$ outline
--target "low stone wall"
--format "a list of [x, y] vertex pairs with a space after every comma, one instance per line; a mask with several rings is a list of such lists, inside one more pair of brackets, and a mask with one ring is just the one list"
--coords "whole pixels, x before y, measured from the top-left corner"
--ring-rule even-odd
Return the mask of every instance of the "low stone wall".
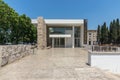
[[3, 45], [5, 46], [0, 46], [0, 66], [3, 66], [7, 64], [11, 63], [24, 57], [30, 54], [33, 54], [33, 49], [30, 48], [33, 46], [29, 45]]

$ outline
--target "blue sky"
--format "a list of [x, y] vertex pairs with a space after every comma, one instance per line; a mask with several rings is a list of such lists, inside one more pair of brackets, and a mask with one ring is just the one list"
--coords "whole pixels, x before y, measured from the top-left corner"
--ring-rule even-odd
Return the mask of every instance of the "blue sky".
[[112, 19], [120, 18], [120, 0], [3, 0], [10, 6], [16, 10], [19, 14], [25, 14], [31, 18], [37, 18], [39, 16], [43, 16], [45, 18], [56, 18], [65, 19], [63, 18], [70, 19], [88, 19], [88, 29], [96, 29], [99, 23], [100, 25], [104, 23], [106, 21], [108, 25]]

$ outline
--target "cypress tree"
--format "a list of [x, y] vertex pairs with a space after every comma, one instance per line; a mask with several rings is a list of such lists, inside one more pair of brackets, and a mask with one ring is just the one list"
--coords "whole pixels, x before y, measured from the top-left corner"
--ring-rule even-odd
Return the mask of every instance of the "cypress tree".
[[98, 25], [97, 32], [97, 41], [99, 45], [101, 41], [100, 42], [101, 34], [101, 29], [100, 25]]
[[103, 44], [107, 44], [108, 42], [108, 29], [106, 25], [106, 23], [105, 21], [101, 28], [101, 43]]
[[117, 27], [116, 22], [117, 21], [113, 20], [113, 27], [112, 31], [113, 29], [112, 35], [114, 44], [116, 44], [117, 38], [118, 37], [117, 34]]
[[113, 30], [113, 22], [110, 22], [109, 33], [109, 43], [113, 43], [113, 34], [112, 36]]
[[120, 40], [120, 28], [119, 19], [116, 19], [117, 32], [117, 44], [119, 44]]
[[[107, 43], [111, 44], [109, 43], [116, 44], [120, 44], [120, 24], [119, 19], [118, 19], [111, 21], [108, 29], [108, 26], [107, 28], [105, 21], [104, 23], [101, 27], [101, 29], [99, 33], [99, 27], [98, 30], [98, 35], [97, 39], [99, 40], [99, 35], [100, 35], [100, 42], [103, 44], [109, 44]], [[100, 26], [101, 25], [97, 26], [100, 27]], [[99, 34], [100, 32], [101, 34]]]

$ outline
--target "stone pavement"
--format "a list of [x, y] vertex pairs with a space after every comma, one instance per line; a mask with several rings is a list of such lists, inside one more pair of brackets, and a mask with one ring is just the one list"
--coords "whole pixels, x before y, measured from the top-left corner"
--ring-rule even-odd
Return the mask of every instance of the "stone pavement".
[[96, 68], [92, 68], [87, 65], [86, 66], [87, 60], [87, 50], [79, 48], [74, 49], [70, 48], [65, 49], [63, 48], [57, 48], [53, 49], [43, 50], [36, 51], [34, 55], [31, 55], [13, 63], [3, 67], [3, 68], [0, 69], [0, 80], [120, 80], [119, 76], [116, 76], [111, 73], [106, 72]]

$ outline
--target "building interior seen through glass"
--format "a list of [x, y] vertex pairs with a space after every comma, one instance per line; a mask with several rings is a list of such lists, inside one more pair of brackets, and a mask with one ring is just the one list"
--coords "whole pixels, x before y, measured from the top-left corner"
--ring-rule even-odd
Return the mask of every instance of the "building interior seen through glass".
[[[68, 38], [69, 37], [54, 37], [53, 39], [53, 37], [49, 39], [52, 47], [72, 47], [74, 45], [76, 47], [80, 47], [80, 27], [74, 27], [74, 31], [73, 32], [73, 28], [71, 27], [49, 27], [49, 36], [51, 34], [52, 35], [53, 34], [58, 35], [63, 34], [61, 35], [66, 34], [68, 34], [72, 36]], [[74, 44], [71, 42], [74, 41]], [[74, 32], [74, 34], [72, 33]]]

